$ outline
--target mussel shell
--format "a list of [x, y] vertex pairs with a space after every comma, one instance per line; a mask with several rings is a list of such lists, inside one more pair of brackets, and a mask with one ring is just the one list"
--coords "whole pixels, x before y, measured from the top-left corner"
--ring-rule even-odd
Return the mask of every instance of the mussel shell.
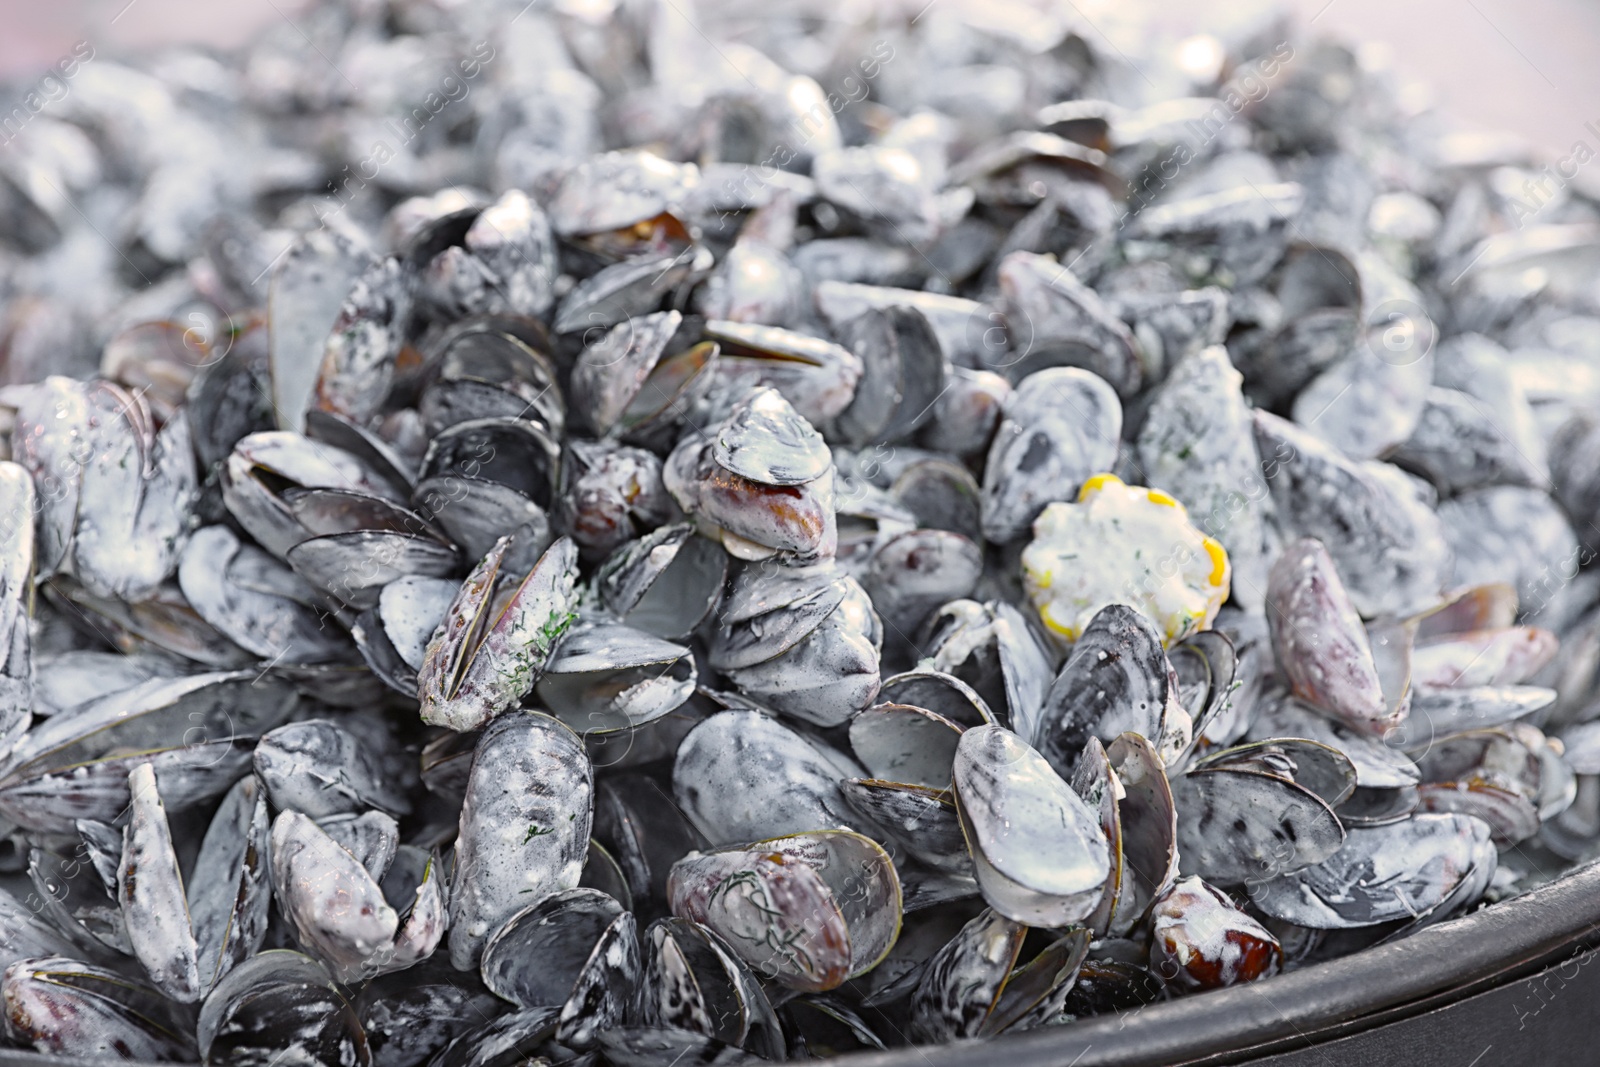
[[1122, 409], [1112, 388], [1093, 374], [1077, 368], [1052, 368], [1024, 377], [1006, 403], [1005, 414], [988, 454], [982, 485], [983, 529], [988, 540], [1002, 545], [1023, 536], [1049, 501], [1076, 499], [1082, 481], [1098, 471], [1110, 470], [1115, 462], [1122, 421]]
[[199, 999], [203, 991], [198, 964], [199, 949], [191, 925], [184, 884], [152, 764], [146, 763], [136, 766], [128, 775], [131, 800], [129, 820], [123, 831], [123, 846], [117, 871], [116, 888], [129, 943], [155, 986], [174, 1000], [185, 1004]]
[[925, 709], [963, 728], [996, 721], [986, 702], [970, 685], [951, 674], [936, 670], [924, 664], [909, 671], [884, 679], [880, 686], [879, 695], [883, 703], [895, 703]]
[[1319, 539], [1325, 545], [1357, 611], [1365, 617], [1404, 613], [1434, 602], [1446, 581], [1451, 554], [1444, 526], [1398, 469], [1377, 463], [1356, 464], [1308, 432], [1258, 409], [1254, 414], [1257, 445], [1265, 476], [1285, 533]]
[[[675, 865], [668, 883], [674, 914], [700, 922], [723, 935], [751, 968], [793, 988], [821, 992], [872, 969], [888, 954], [900, 932], [902, 901], [900, 881], [890, 857], [873, 840], [851, 830], [825, 830], [760, 841], [746, 848], [691, 855]], [[773, 936], [746, 944], [751, 921]]]
[[468, 558], [481, 558], [489, 553], [499, 537], [511, 535], [517, 548], [512, 561], [514, 570], [529, 565], [550, 543], [550, 519], [545, 509], [512, 486], [484, 478], [453, 473], [424, 478], [416, 487], [416, 501], [420, 512], [445, 531]]
[[405, 576], [442, 577], [458, 572], [459, 560], [456, 550], [434, 539], [380, 531], [358, 532], [307, 538], [294, 546], [285, 554], [290, 566], [314, 585], [355, 608], [366, 609], [375, 605], [383, 587]]
[[475, 729], [528, 695], [557, 641], [576, 616], [577, 549], [568, 537], [555, 542], [520, 581], [513, 579], [500, 591], [502, 565], [514, 541], [503, 536], [467, 577], [428, 644], [419, 675], [418, 697], [424, 722], [460, 730]]
[[852, 750], [873, 778], [941, 790], [949, 789], [953, 762], [963, 728], [937, 714], [912, 705], [881, 703], [858, 712], [849, 722], [849, 736]]
[[613, 433], [663, 356], [669, 343], [684, 319], [678, 311], [666, 311], [632, 318], [613, 327], [579, 354], [571, 374], [571, 402], [575, 410], [583, 413], [593, 431], [602, 435]]
[[1027, 927], [992, 910], [987, 910], [969, 922], [929, 960], [912, 995], [910, 1011], [910, 1034], [917, 1040], [933, 1043], [978, 1036], [1002, 992], [1023, 945]]
[[[807, 334], [777, 327], [709, 319], [704, 326], [705, 337], [720, 344], [721, 355], [716, 364], [712, 404], [719, 393], [729, 407], [753, 388], [769, 386], [779, 391], [803, 418], [815, 427], [836, 416], [850, 404], [863, 369], [860, 359], [845, 347]], [[722, 414], [713, 412], [719, 422]]]
[[[1313, 792], [1283, 779], [1251, 770], [1204, 770], [1184, 774], [1171, 783], [1176, 807], [1180, 869], [1220, 885], [1254, 884], [1281, 878], [1327, 860], [1342, 847], [1346, 835], [1334, 812]], [[1227, 836], [1221, 836], [1217, 828], [1228, 828]]]
[[364, 986], [356, 1004], [374, 1061], [382, 1067], [421, 1067], [452, 1040], [504, 1011], [504, 1002], [479, 988], [463, 985], [460, 974], [419, 976], [416, 972], [406, 972], [394, 978], [380, 978]]
[[872, 703], [879, 687], [882, 627], [865, 591], [852, 579], [844, 578], [845, 596], [809, 635], [785, 653], [745, 668], [725, 670], [728, 677], [742, 692], [780, 713], [824, 727], [840, 725], [856, 712]]
[[1249, 410], [1241, 390], [1241, 375], [1232, 367], [1225, 348], [1214, 346], [1179, 361], [1152, 404], [1138, 436], [1138, 453], [1148, 484], [1159, 487], [1184, 502], [1197, 526], [1225, 546], [1232, 571], [1231, 600], [1259, 611], [1267, 584], [1266, 518], [1269, 508]]
[[1164, 765], [1154, 745], [1138, 733], [1124, 733], [1108, 747], [1106, 757], [1123, 792], [1116, 802], [1118, 814], [1117, 825], [1122, 871], [1117, 884], [1117, 899], [1112, 918], [1113, 930], [1128, 930], [1143, 920], [1152, 902], [1168, 890], [1177, 876], [1179, 853], [1177, 842], [1177, 812]]
[[330, 720], [303, 720], [277, 728], [262, 737], [254, 752], [254, 768], [276, 809], [297, 811], [315, 818], [376, 807], [396, 816], [410, 811], [410, 800], [388, 774], [378, 758], [360, 738]]
[[844, 326], [841, 336], [847, 348], [862, 360], [863, 371], [849, 406], [836, 418], [835, 429], [852, 444], [900, 441], [930, 420], [944, 388], [947, 366], [939, 340], [928, 320], [915, 307], [899, 306], [867, 311]]
[[694, 631], [719, 603], [727, 572], [727, 554], [711, 539], [696, 536], [690, 523], [662, 527], [618, 549], [596, 572], [595, 584], [603, 603], [625, 623], [668, 640], [681, 640]]
[[455, 849], [454, 879], [450, 894], [450, 960], [459, 971], [476, 967], [485, 940], [512, 914], [547, 895], [577, 886], [592, 831], [593, 771], [579, 738], [558, 720], [542, 714], [515, 712], [494, 719], [480, 737], [466, 788]]
[[273, 879], [281, 911], [300, 944], [330, 967], [335, 977], [346, 984], [371, 975], [393, 954], [395, 937], [399, 929], [399, 916], [386, 900], [376, 879], [357, 857], [303, 814], [286, 809], [274, 821], [271, 837]]
[[42, 1053], [87, 1059], [136, 1058], [147, 1061], [181, 1062], [194, 1060], [194, 1044], [185, 1018], [154, 989], [124, 975], [62, 956], [18, 960], [6, 968], [0, 986], [5, 1006], [5, 1028], [9, 1037]]
[[[554, 894], [512, 915], [484, 945], [480, 971], [487, 988], [522, 1010], [540, 1007], [563, 1007], [572, 998], [585, 971], [600, 964], [610, 939], [605, 935], [620, 921], [632, 928], [632, 918], [614, 898], [595, 889], [574, 888]], [[631, 942], [631, 962], [623, 964], [625, 970], [631, 967], [636, 982], [639, 966], [637, 936], [621, 944], [624, 958]]]
[[1306, 537], [1287, 547], [1273, 566], [1268, 588], [1269, 619], [1275, 652], [1298, 697], [1357, 729], [1377, 735], [1398, 723], [1404, 712], [1389, 705], [1369, 637], [1326, 548], [1318, 541]]
[[953, 785], [963, 828], [985, 898], [995, 910], [1032, 925], [1063, 926], [1086, 919], [1099, 899], [1110, 870], [1107, 843], [1096, 816], [1040, 754], [1011, 732], [988, 724], [966, 730], [959, 743], [953, 769]]
[[[344, 658], [349, 648], [335, 627], [326, 627], [313, 609], [290, 598], [254, 589], [234, 579], [229, 568], [245, 548], [226, 527], [214, 526], [198, 530], [188, 541], [178, 567], [178, 581], [188, 602], [202, 618], [249, 652], [266, 660], [284, 659], [291, 663], [315, 663]], [[260, 552], [259, 564], [281, 567], [272, 557]]]
[[372, 1058], [358, 1017], [322, 966], [307, 956], [283, 950], [271, 950], [255, 955], [234, 968], [209, 994], [199, 1013], [197, 1040], [202, 1060], [213, 1067], [262, 1067], [285, 1058], [326, 1067], [369, 1067]]
[[831, 453], [821, 436], [775, 389], [759, 389], [739, 404], [715, 432], [712, 439], [712, 457], [719, 466], [748, 480], [774, 486], [799, 486], [822, 476], [832, 463]]
[[1108, 745], [1125, 732], [1138, 733], [1154, 743], [1161, 744], [1172, 693], [1170, 666], [1163, 648], [1162, 635], [1144, 613], [1121, 603], [1102, 608], [1087, 625], [1046, 695], [1036, 738], [1041, 752], [1060, 773], [1067, 773], [1091, 736]]
[[972, 878], [973, 871], [953, 799], [949, 791], [885, 780], [852, 778], [841, 782], [841, 790], [847, 801], [868, 820], [880, 827], [916, 861], [937, 870]]
[[568, 631], [555, 648], [534, 691], [545, 705], [555, 710], [556, 716], [580, 734], [607, 733], [646, 725], [682, 705], [694, 691], [697, 670], [690, 650], [621, 624], [600, 622], [579, 625]]
[[459, 1035], [429, 1061], [431, 1067], [509, 1067], [528, 1062], [555, 1037], [561, 1009], [550, 1007], [540, 1007], [501, 1015]]
[[1280, 944], [1271, 933], [1224, 894], [1197, 878], [1186, 878], [1155, 902], [1152, 913], [1151, 970], [1179, 989], [1196, 990], [1221, 988], [1270, 976], [1279, 970], [1283, 956]]
[[983, 556], [980, 544], [959, 533], [941, 529], [919, 529], [897, 535], [881, 545], [873, 555], [863, 583], [872, 598], [874, 607], [887, 626], [895, 644], [916, 649], [910, 635], [917, 633], [929, 613], [950, 600], [967, 597], [976, 590], [983, 571]]
[[1352, 827], [1342, 849], [1315, 866], [1249, 886], [1253, 903], [1266, 915], [1316, 929], [1344, 929], [1415, 917], [1432, 911], [1487, 860], [1492, 867], [1495, 855], [1488, 825], [1469, 815], [1451, 814], [1418, 814], [1404, 821], [1376, 827]]
[[1330, 807], [1336, 808], [1351, 796], [1358, 783], [1358, 773], [1352, 761], [1339, 749], [1323, 742], [1288, 736], [1281, 736], [1248, 743], [1209, 753], [1189, 767], [1190, 771], [1225, 769], [1256, 771], [1292, 781], [1317, 795]]
[[942, 458], [928, 458], [909, 463], [895, 478], [889, 490], [890, 496], [911, 513], [920, 527], [955, 532], [981, 545], [982, 534], [980, 488], [968, 468]]
[[431, 439], [419, 473], [420, 480], [449, 475], [479, 478], [509, 486], [542, 507], [549, 508], [558, 478], [560, 446], [546, 430], [534, 423], [514, 417], [483, 417], [455, 424]]
[[820, 746], [759, 711], [729, 710], [713, 714], [691, 730], [678, 749], [673, 772], [674, 794], [681, 810], [712, 845], [736, 844], [822, 828], [864, 826], [839, 791], [840, 766], [851, 762], [840, 753], [824, 753]]

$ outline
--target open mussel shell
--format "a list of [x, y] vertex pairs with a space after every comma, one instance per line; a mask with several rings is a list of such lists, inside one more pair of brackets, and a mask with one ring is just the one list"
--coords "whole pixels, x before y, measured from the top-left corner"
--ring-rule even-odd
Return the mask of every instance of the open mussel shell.
[[1270, 917], [1314, 929], [1345, 929], [1426, 916], [1446, 902], [1464, 881], [1487, 881], [1498, 861], [1488, 825], [1471, 815], [1451, 814], [1417, 814], [1403, 821], [1375, 827], [1352, 827], [1343, 847], [1322, 862], [1300, 871], [1250, 885], [1250, 895], [1256, 907]]
[[454, 1039], [505, 1012], [506, 1004], [477, 984], [468, 984], [459, 972], [426, 964], [414, 970], [376, 979], [364, 985], [355, 1003], [373, 1060], [388, 1067], [422, 1067]]
[[622, 624], [600, 621], [581, 623], [569, 630], [556, 646], [534, 691], [538, 699], [569, 726], [582, 735], [611, 733], [646, 725], [680, 707], [694, 691], [697, 673], [691, 650]]
[[423, 462], [415, 494], [416, 505], [471, 556], [483, 556], [501, 535], [518, 530], [520, 542], [536, 542], [548, 537], [550, 511], [560, 476], [560, 447], [541, 426], [517, 417], [479, 418], [456, 424], [433, 438]]
[[351, 634], [369, 668], [389, 687], [409, 697], [416, 697], [418, 673], [424, 660], [427, 644], [443, 619], [460, 586], [454, 580], [407, 575], [387, 584], [379, 590], [377, 603], [362, 613], [352, 627]]
[[949, 790], [880, 779], [851, 778], [841, 782], [841, 789], [847, 801], [864, 817], [883, 830], [907, 854], [920, 863], [936, 871], [973, 878], [973, 867], [965, 845], [953, 796]]
[[196, 1033], [201, 1060], [210, 1067], [253, 1067], [284, 1059], [327, 1067], [368, 1067], [372, 1058], [356, 1012], [341, 993], [326, 969], [310, 957], [287, 950], [271, 950], [255, 955], [232, 970], [208, 996], [200, 1011]]
[[1046, 368], [1064, 366], [1085, 369], [1111, 385], [1124, 399], [1139, 392], [1144, 376], [1133, 334], [1104, 300], [1052, 257], [1017, 250], [1003, 257], [998, 266], [997, 278], [1007, 323], [1032, 341], [1019, 355], [1013, 350], [993, 369], [1009, 369], [1014, 380]]
[[835, 419], [834, 430], [847, 441], [855, 445], [902, 440], [935, 416], [935, 405], [944, 390], [948, 364], [937, 336], [925, 316], [914, 307], [897, 306], [884, 309], [870, 309], [842, 327], [841, 335], [846, 347], [862, 361], [863, 371], [849, 406]]
[[1108, 745], [1125, 732], [1137, 733], [1159, 746], [1164, 742], [1168, 713], [1174, 697], [1171, 672], [1160, 632], [1144, 613], [1123, 604], [1111, 604], [1097, 613], [1086, 627], [1046, 694], [1036, 737], [1040, 751], [1060, 773], [1068, 772], [1091, 736]]
[[1265, 702], [1251, 728], [1250, 737], [1270, 743], [1274, 738], [1298, 738], [1328, 746], [1347, 758], [1355, 774], [1355, 789], [1338, 806], [1337, 815], [1343, 825], [1370, 825], [1403, 818], [1416, 808], [1420, 772], [1415, 763], [1401, 751], [1337, 721], [1317, 713], [1294, 700], [1287, 697]]
[[911, 670], [884, 679], [878, 692], [882, 703], [904, 705], [929, 711], [962, 728], [997, 721], [986, 702], [966, 681], [923, 664]]
[[674, 310], [637, 316], [613, 327], [579, 353], [571, 374], [571, 401], [575, 410], [583, 413], [590, 429], [599, 435], [609, 435], [618, 429], [661, 361], [669, 344], [683, 322], [682, 314]]
[[96, 597], [71, 578], [59, 575], [44, 586], [44, 601], [69, 618], [78, 621], [129, 654], [170, 654], [215, 670], [238, 668], [252, 661], [253, 657], [205, 621], [186, 600], [176, 582], [164, 583], [147, 599], [134, 603]]
[[1210, 753], [1190, 766], [1190, 772], [1220, 769], [1255, 771], [1291, 781], [1315, 794], [1328, 806], [1336, 809], [1352, 795], [1357, 786], [1358, 773], [1352, 760], [1337, 748], [1327, 743], [1290, 736], [1283, 736], [1247, 743]]
[[848, 757], [793, 730], [760, 711], [731, 709], [713, 714], [693, 728], [678, 748], [673, 771], [674, 796], [683, 812], [712, 845], [731, 845], [824, 827], [869, 828], [847, 803], [839, 790], [840, 777], [866, 777], [859, 768], [843, 774], [853, 763]]
[[86, 1059], [137, 1058], [147, 1061], [188, 1062], [196, 1058], [189, 1017], [156, 990], [121, 973], [60, 956], [20, 959], [6, 968], [0, 982], [0, 994], [5, 1006], [5, 1031], [13, 1041], [46, 1054]]
[[[749, 846], [688, 855], [674, 866], [668, 883], [674, 915], [700, 923], [721, 935], [757, 974], [797, 990], [823, 992], [871, 969], [890, 951], [901, 926], [901, 885], [893, 863], [883, 849], [869, 838], [848, 830], [824, 830], [765, 840]], [[753, 922], [771, 936], [756, 940], [747, 936]]]
[[978, 484], [968, 469], [942, 456], [931, 456], [910, 463], [896, 475], [888, 490], [893, 500], [908, 511], [919, 527], [958, 533], [977, 543], [982, 543], [981, 508]]
[[1116, 798], [1120, 875], [1114, 886], [1108, 880], [1108, 891], [1116, 894], [1110, 925], [1111, 931], [1125, 934], [1143, 920], [1152, 902], [1168, 890], [1177, 876], [1179, 856], [1177, 841], [1177, 814], [1172, 791], [1160, 756], [1151, 742], [1138, 733], [1125, 733], [1114, 741], [1106, 751], [1106, 758], [1121, 793]]
[[1082, 921], [1095, 910], [1110, 872], [1109, 848], [1097, 817], [1041, 755], [1017, 735], [998, 726], [986, 725], [966, 730], [959, 743], [953, 769], [953, 784], [961, 824], [985, 899], [999, 913], [1032, 925], [1059, 927]]
[[930, 653], [923, 665], [954, 676], [974, 690], [990, 711], [989, 720], [1009, 727], [1028, 742], [1038, 737], [1042, 711], [1053, 671], [1044, 647], [1020, 610], [1006, 601], [992, 601], [981, 604], [971, 600], [957, 600], [946, 604], [930, 618], [928, 636], [923, 646]]
[[314, 586], [356, 609], [374, 607], [383, 586], [409, 575], [438, 578], [458, 572], [460, 563], [456, 549], [433, 538], [381, 530], [361, 531], [306, 538], [288, 550], [285, 558], [292, 568]]
[[449, 895], [450, 959], [458, 971], [476, 967], [486, 939], [513, 913], [553, 893], [576, 887], [586, 858], [593, 817], [593, 770], [580, 738], [566, 726], [548, 715], [516, 711], [493, 720], [479, 740], [466, 786], [455, 849], [453, 881]]
[[1088, 953], [1090, 937], [1082, 928], [1071, 930], [1019, 967], [1027, 927], [988, 909], [962, 927], [928, 962], [910, 1000], [911, 1036], [926, 1042], [941, 1042], [1030, 1029], [1056, 1021]]
[[846, 347], [807, 334], [778, 327], [709, 319], [704, 325], [704, 336], [721, 347], [708, 400], [712, 418], [718, 421], [752, 390], [766, 385], [780, 392], [804, 419], [815, 427], [840, 414], [851, 402], [862, 372], [862, 361]]
[[1509, 626], [1432, 635], [1418, 640], [1412, 651], [1412, 681], [1418, 687], [1468, 688], [1517, 685], [1530, 679], [1555, 657], [1559, 646], [1558, 638], [1549, 630], [1527, 626]]
[[327, 626], [313, 605], [317, 594], [273, 557], [252, 546], [245, 546], [224, 526], [210, 526], [197, 531], [190, 538], [180, 559], [177, 578], [186, 600], [201, 617], [243, 649], [265, 660], [307, 664], [347, 658], [349, 647], [336, 627]]
[[852, 1051], [886, 1050], [887, 1046], [860, 1013], [850, 1007], [848, 1002], [838, 995], [800, 995], [786, 1002], [781, 1012], [790, 1047], [797, 1056], [826, 1058]]
[[560, 1008], [558, 1039], [581, 1046], [591, 1043], [594, 1032], [615, 1026], [625, 1018], [633, 1002], [641, 975], [640, 950], [634, 916], [612, 897], [596, 889], [574, 888], [545, 898], [510, 917], [485, 944], [479, 969], [487, 988], [523, 1010], [545, 1007]]
[[671, 795], [648, 776], [626, 773], [607, 777], [597, 786], [593, 826], [596, 840], [602, 842], [623, 873], [634, 901], [634, 910], [642, 916], [665, 913], [667, 876], [672, 863], [687, 852], [704, 847], [706, 843], [673, 801]]
[[171, 679], [158, 677], [100, 699], [68, 717], [55, 716], [34, 729], [12, 753], [0, 782], [0, 812], [19, 826], [46, 833], [72, 833], [79, 818], [114, 823], [129, 803], [128, 774], [137, 763], [153, 764], [167, 809], [179, 811], [214, 797], [226, 790], [248, 767], [255, 738], [292, 714], [298, 698], [293, 690], [276, 681], [245, 671], [194, 675]]
[[[402, 920], [385, 898], [377, 877], [347, 845], [329, 834], [308, 817], [294, 811], [282, 811], [274, 822], [271, 835], [273, 882], [277, 888], [280, 910], [301, 946], [328, 965], [336, 979], [348, 983], [415, 962], [410, 953], [398, 948]], [[435, 875], [431, 906], [435, 917], [426, 950], [430, 953], [442, 932], [442, 904]]]
[[619, 548], [596, 572], [595, 585], [604, 606], [626, 624], [670, 641], [686, 638], [713, 612], [720, 601], [728, 567], [727, 553], [713, 540], [696, 535], [690, 523], [662, 527]]
[[362, 497], [373, 497], [403, 505], [411, 491], [405, 480], [396, 484], [389, 474], [341, 448], [283, 431], [268, 431], [248, 435], [237, 442], [221, 471], [222, 499], [235, 520], [267, 551], [283, 559], [291, 548], [311, 535], [283, 498], [283, 491], [292, 488], [341, 490]]
[[1556, 699], [1557, 691], [1537, 686], [1478, 686], [1466, 688], [1429, 687], [1417, 687], [1411, 702], [1411, 713], [1401, 726], [1385, 735], [1384, 742], [1409, 752], [1427, 749], [1439, 740], [1457, 732], [1504, 726], [1526, 718], [1551, 705]]
[[1211, 734], [1223, 735], [1223, 744], [1230, 729], [1243, 730], [1249, 719], [1236, 725], [1227, 721], [1253, 712], [1254, 691], [1245, 692], [1251, 678], [1252, 663], [1247, 660], [1252, 650], [1247, 646], [1242, 653], [1232, 639], [1220, 630], [1209, 630], [1193, 634], [1172, 646], [1166, 653], [1177, 679], [1176, 699], [1190, 715], [1194, 742], [1219, 740]]
[[565, 412], [555, 370], [542, 350], [546, 343], [535, 320], [482, 316], [463, 319], [448, 328], [429, 345], [432, 375], [418, 397], [417, 410], [430, 437], [462, 423], [485, 418], [515, 418], [524, 420], [556, 441], [564, 429]]
[[[1275, 879], [1322, 862], [1337, 852], [1345, 841], [1345, 831], [1329, 806], [1314, 792], [1283, 778], [1252, 769], [1192, 770], [1171, 782], [1176, 807], [1180, 869], [1186, 874], [1194, 873], [1215, 884], [1229, 886]], [[1215, 827], [1229, 827], [1226, 837], [1211, 830]]]
[[579, 887], [597, 890], [611, 897], [629, 911], [633, 911], [633, 893], [626, 874], [614, 856], [596, 839], [591, 839], [580, 879]]
[[575, 618], [577, 551], [571, 539], [561, 538], [545, 552], [524, 578], [502, 581], [501, 568], [513, 539], [502, 537], [465, 580], [428, 645], [419, 674], [418, 696], [424, 721], [462, 731], [476, 728], [528, 695], [561, 635]]
[[963, 728], [935, 713], [913, 705], [881, 703], [858, 712], [849, 723], [849, 737], [852, 750], [873, 778], [942, 790], [950, 787], [953, 763]]

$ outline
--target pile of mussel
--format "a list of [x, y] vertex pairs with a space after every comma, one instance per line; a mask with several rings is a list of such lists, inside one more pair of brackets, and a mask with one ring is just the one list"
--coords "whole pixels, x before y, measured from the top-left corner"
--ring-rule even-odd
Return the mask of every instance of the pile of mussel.
[[1534, 162], [1511, 142], [1449, 128], [1365, 52], [1278, 39], [1271, 24], [1181, 42], [1152, 21], [1141, 68], [1069, 17], [950, 0], [915, 11], [656, 2], [511, 5], [387, 1], [318, 8], [226, 61], [189, 48], [131, 66], [95, 57], [0, 160], [0, 465], [0, 986], [6, 1042], [50, 1055], [243, 1067], [481, 1067], [746, 1063], [996, 1036], [1262, 980], [1489, 906], [1600, 854], [1600, 571], [1588, 566], [1600, 511], [1600, 205], [1565, 187], [1529, 221], [1521, 190]]

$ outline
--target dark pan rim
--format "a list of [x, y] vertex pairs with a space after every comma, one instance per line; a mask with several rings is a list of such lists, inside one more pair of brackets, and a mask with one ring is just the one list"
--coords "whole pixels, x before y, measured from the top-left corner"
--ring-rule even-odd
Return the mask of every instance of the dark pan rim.
[[[1583, 866], [1529, 893], [1423, 930], [1407, 938], [1252, 984], [1154, 1004], [1127, 1012], [990, 1040], [847, 1055], [836, 1060], [843, 1067], [1010, 1067], [1170, 1067], [1177, 1064], [1222, 1064], [1321, 1042], [1401, 1020], [1519, 978], [1600, 942], [1600, 861]], [[99, 1067], [114, 1061], [121, 1067], [156, 1067], [131, 1060], [108, 1061], [45, 1055], [24, 1050], [0, 1049], [0, 1067]]]

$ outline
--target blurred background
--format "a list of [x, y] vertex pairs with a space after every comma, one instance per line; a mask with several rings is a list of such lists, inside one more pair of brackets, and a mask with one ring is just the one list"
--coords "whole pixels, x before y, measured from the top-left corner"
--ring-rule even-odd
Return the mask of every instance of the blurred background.
[[[1600, 4], [1590, 0], [1284, 0], [1301, 24], [1352, 42], [1369, 42], [1388, 50], [1396, 67], [1426, 84], [1441, 108], [1472, 126], [1516, 132], [1543, 155], [1565, 155], [1590, 121], [1600, 126], [1600, 64], [1593, 58], [1600, 39]], [[84, 39], [103, 52], [175, 42], [201, 42], [225, 47], [238, 45], [272, 23], [297, 18], [309, 0], [52, 0], [0, 0], [0, 82], [28, 81], [69, 51], [73, 43]], [[1117, 0], [1060, 0], [1114, 36]], [[1237, 0], [1182, 4], [1185, 20], [1205, 28], [1207, 6], [1232, 17]]]

